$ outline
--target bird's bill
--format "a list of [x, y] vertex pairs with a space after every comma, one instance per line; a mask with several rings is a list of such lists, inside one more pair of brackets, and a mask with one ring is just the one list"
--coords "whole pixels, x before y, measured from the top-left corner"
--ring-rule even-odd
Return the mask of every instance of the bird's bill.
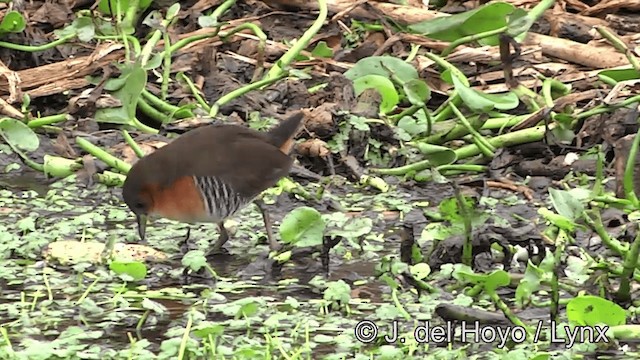
[[135, 216], [137, 217], [138, 230], [141, 241], [144, 241], [145, 239], [146, 232], [147, 216], [143, 214], [139, 214]]

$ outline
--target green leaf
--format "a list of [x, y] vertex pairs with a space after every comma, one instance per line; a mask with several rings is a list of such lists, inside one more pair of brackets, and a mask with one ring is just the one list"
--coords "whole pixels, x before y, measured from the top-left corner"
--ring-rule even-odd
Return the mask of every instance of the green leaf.
[[22, 32], [26, 26], [26, 22], [23, 16], [19, 12], [15, 11], [11, 11], [6, 13], [4, 17], [0, 23], [0, 34], [9, 33], [15, 33]]
[[35, 220], [34, 218], [29, 216], [20, 220], [16, 223], [17, 228], [21, 231], [24, 232], [28, 231], [31, 232], [35, 231]]
[[390, 79], [392, 74], [398, 77], [401, 83], [404, 83], [414, 79], [420, 79], [417, 71], [413, 66], [398, 58], [390, 56], [373, 56], [359, 60], [353, 67], [344, 73], [344, 76], [353, 81], [358, 78], [368, 75], [378, 75]]
[[465, 104], [471, 109], [478, 112], [487, 112], [495, 108], [501, 110], [508, 110], [516, 108], [519, 103], [519, 99], [514, 93], [510, 92], [503, 94], [486, 94], [464, 85], [462, 81], [456, 76], [451, 76], [456, 90]]
[[434, 166], [448, 165], [453, 163], [457, 160], [457, 156], [455, 151], [447, 147], [436, 145], [431, 144], [423, 142], [419, 142], [415, 144], [415, 145], [430, 163]]
[[410, 271], [413, 276], [417, 279], [420, 280], [424, 279], [431, 273], [431, 269], [429, 265], [425, 263], [419, 263], [410, 267]]
[[623, 81], [640, 79], [640, 71], [633, 68], [629, 68], [625, 69], [610, 69], [604, 70], [598, 73], [598, 77], [605, 77], [611, 79], [617, 83]]
[[572, 298], [567, 304], [566, 310], [568, 320], [572, 323], [582, 326], [594, 326], [600, 324], [611, 326], [623, 325], [626, 321], [626, 314], [624, 309], [617, 304], [601, 297], [588, 295]]
[[331, 301], [331, 302], [336, 301], [340, 302], [344, 305], [348, 304], [348, 303], [351, 298], [351, 288], [347, 283], [342, 280], [327, 282], [327, 287], [324, 292], [323, 296], [324, 300]]
[[515, 296], [517, 305], [522, 308], [530, 303], [533, 293], [539, 289], [542, 280], [543, 272], [532, 263], [528, 261], [528, 263], [524, 276], [517, 286]]
[[419, 79], [413, 79], [403, 84], [403, 88], [406, 95], [410, 103], [414, 105], [420, 106], [424, 106], [431, 96], [431, 92], [427, 84], [423, 80]]
[[9, 118], [2, 118], [0, 121], [0, 133], [4, 139], [12, 145], [25, 151], [35, 151], [39, 146], [39, 140], [36, 134], [24, 123], [18, 120]]
[[[423, 133], [426, 129], [426, 124], [419, 124], [417, 119], [413, 117], [409, 116], [403, 116], [398, 122], [397, 127], [401, 129], [410, 135], [410, 137]], [[408, 140], [411, 138], [407, 139]]]
[[207, 264], [207, 261], [203, 251], [199, 250], [191, 250], [184, 255], [181, 262], [183, 266], [188, 267], [193, 271], [198, 271]]
[[526, 34], [537, 19], [525, 10], [518, 8], [507, 17], [508, 23], [508, 29], [506, 33], [511, 36], [517, 40], [523, 39]]
[[193, 330], [193, 334], [198, 337], [202, 339], [207, 338], [210, 334], [214, 338], [219, 336], [223, 334], [225, 326], [220, 324], [208, 324], [207, 322], [206, 326], [199, 325]]
[[326, 225], [319, 212], [313, 208], [307, 207], [299, 207], [286, 215], [280, 226], [280, 234], [283, 242], [297, 246], [302, 247], [316, 246], [322, 244], [325, 229]]
[[399, 96], [392, 81], [383, 76], [377, 75], [365, 75], [354, 80], [353, 83], [356, 96], [358, 96], [367, 89], [375, 89], [381, 96], [381, 103], [379, 107], [379, 112], [386, 114], [393, 110], [399, 101]]
[[560, 228], [569, 232], [573, 232], [577, 224], [569, 218], [562, 215], [557, 214], [545, 208], [539, 208], [538, 213], [554, 225]]
[[218, 21], [217, 17], [209, 15], [202, 15], [197, 18], [198, 25], [202, 28], [213, 28], [219, 26], [220, 24]]
[[330, 58], [333, 56], [333, 50], [329, 47], [328, 46], [325, 41], [320, 41], [312, 51], [311, 53], [313, 57]]
[[498, 288], [508, 286], [510, 283], [510, 276], [506, 271], [502, 270], [497, 270], [488, 275], [485, 285], [485, 290], [488, 292], [494, 292]]
[[[434, 39], [451, 42], [467, 36], [474, 35], [489, 31], [498, 29], [507, 26], [507, 16], [515, 11], [516, 8], [511, 4], [502, 2], [495, 2], [477, 8], [473, 10], [451, 16], [440, 17], [410, 25], [409, 30], [415, 33], [419, 33]], [[482, 45], [497, 45], [499, 42], [499, 35], [494, 35], [477, 40]]]
[[120, 100], [122, 105], [116, 108], [106, 108], [97, 110], [95, 116], [96, 121], [101, 122], [107, 122], [111, 123], [132, 125], [135, 117], [137, 104], [141, 93], [146, 85], [147, 79], [147, 72], [141, 66], [137, 63], [129, 68], [125, 68], [121, 77], [126, 79], [123, 85], [119, 90], [115, 91], [112, 95]]
[[558, 213], [563, 216], [572, 220], [576, 220], [582, 217], [582, 215], [585, 209], [584, 205], [581, 201], [580, 192], [572, 192], [553, 188], [549, 188], [550, 199], [553, 206]]
[[333, 236], [340, 236], [345, 238], [354, 240], [360, 237], [371, 233], [373, 222], [370, 218], [360, 217], [356, 217], [354, 218], [349, 218], [344, 225], [339, 228], [330, 230], [329, 234]]
[[[167, 20], [171, 20], [177, 16], [181, 8], [180, 4], [181, 3], [177, 2], [175, 3], [169, 7], [168, 11], [167, 9], [166, 18]], [[151, 3], [151, 0], [149, 0], [149, 3]]]
[[126, 275], [130, 277], [135, 281], [141, 280], [145, 278], [147, 273], [147, 268], [145, 264], [141, 262], [135, 261], [128, 262], [122, 261], [112, 261], [109, 265], [110, 270], [111, 270], [118, 275]]
[[75, 34], [82, 42], [88, 42], [94, 39], [95, 33], [95, 24], [93, 19], [89, 17], [76, 17], [70, 25], [58, 30], [54, 30], [54, 33], [59, 37], [63, 37]]

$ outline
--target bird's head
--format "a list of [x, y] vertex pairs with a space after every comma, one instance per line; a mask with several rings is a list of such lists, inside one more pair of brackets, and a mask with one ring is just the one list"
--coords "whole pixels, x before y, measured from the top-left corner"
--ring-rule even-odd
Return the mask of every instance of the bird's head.
[[144, 165], [139, 162], [131, 168], [123, 185], [123, 195], [124, 201], [130, 209], [136, 216], [140, 238], [144, 241], [145, 237], [147, 218], [154, 205], [151, 190], [152, 179], [148, 179], [148, 172], [145, 172]]

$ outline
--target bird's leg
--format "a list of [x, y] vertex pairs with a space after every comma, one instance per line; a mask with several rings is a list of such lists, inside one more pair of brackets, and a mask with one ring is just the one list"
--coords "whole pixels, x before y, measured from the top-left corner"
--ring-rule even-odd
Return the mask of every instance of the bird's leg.
[[270, 250], [273, 251], [279, 250], [280, 246], [274, 237], [272, 231], [272, 224], [264, 203], [261, 199], [255, 199], [253, 202], [258, 208], [262, 215], [267, 234], [267, 238], [269, 243]]
[[188, 229], [184, 239], [183, 240], [180, 246], [181, 252], [184, 254], [188, 252], [190, 248], [188, 243], [190, 236], [190, 227], [188, 227]]
[[216, 242], [209, 252], [208, 254], [211, 254], [218, 253], [222, 250], [222, 246], [226, 243], [229, 238], [229, 236], [223, 222], [219, 222], [221, 223], [218, 223], [219, 231], [219, 236]]

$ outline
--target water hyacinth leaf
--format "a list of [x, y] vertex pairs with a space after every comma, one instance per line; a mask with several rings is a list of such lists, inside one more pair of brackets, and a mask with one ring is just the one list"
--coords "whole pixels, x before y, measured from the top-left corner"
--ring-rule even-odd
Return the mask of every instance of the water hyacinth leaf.
[[10, 11], [4, 15], [4, 17], [0, 23], [0, 34], [9, 33], [16, 33], [24, 31], [26, 26], [26, 22], [23, 16], [19, 12], [15, 11]]
[[147, 268], [145, 264], [141, 262], [135, 261], [112, 261], [109, 265], [110, 270], [111, 270], [118, 275], [126, 275], [130, 277], [135, 281], [139, 281], [145, 278], [147, 273]]
[[431, 144], [423, 142], [419, 142], [415, 144], [422, 154], [424, 154], [426, 159], [434, 166], [448, 165], [453, 163], [457, 160], [457, 156], [455, 151], [447, 147], [436, 145]]
[[574, 191], [568, 191], [549, 188], [549, 193], [551, 202], [558, 213], [559, 214], [567, 218], [574, 220], [581, 218], [584, 211], [585, 210], [584, 205], [581, 200], [586, 200], [589, 195], [588, 193], [582, 193]]
[[353, 81], [354, 89], [356, 96], [358, 96], [367, 89], [375, 89], [381, 96], [381, 102], [379, 107], [379, 111], [386, 114], [393, 110], [399, 101], [399, 96], [392, 81], [383, 76], [377, 75], [365, 75], [367, 76], [360, 77]]
[[94, 39], [95, 33], [95, 24], [92, 18], [88, 17], [78, 17], [69, 25], [61, 29], [55, 30], [54, 29], [54, 33], [59, 37], [64, 37], [75, 34], [78, 38], [80, 40], [84, 42], [88, 42]]
[[302, 247], [314, 246], [322, 244], [325, 229], [326, 225], [319, 212], [313, 208], [307, 207], [299, 207], [286, 215], [280, 226], [280, 234], [283, 242], [297, 246]]
[[362, 236], [370, 234], [373, 226], [373, 222], [370, 218], [362, 217], [355, 217], [347, 220], [343, 225], [329, 231], [330, 236], [339, 236], [343, 237], [347, 239], [357, 239]]
[[572, 298], [567, 304], [566, 311], [569, 322], [582, 326], [594, 326], [600, 324], [611, 326], [623, 325], [626, 321], [626, 314], [623, 308], [611, 301], [597, 296], [587, 295]]
[[126, 79], [122, 87], [111, 94], [121, 102], [121, 106], [113, 108], [105, 108], [97, 110], [95, 116], [96, 121], [132, 125], [135, 117], [137, 104], [141, 93], [146, 85], [147, 79], [147, 72], [137, 63], [130, 68], [126, 68], [123, 72], [122, 77]]
[[413, 276], [417, 279], [419, 280], [424, 279], [431, 273], [431, 269], [429, 265], [425, 263], [420, 263], [413, 265], [410, 267], [410, 271]]
[[368, 75], [378, 75], [387, 78], [391, 78], [391, 75], [394, 75], [403, 83], [407, 82], [414, 79], [420, 79], [417, 70], [410, 64], [398, 58], [390, 56], [371, 56], [373, 57], [364, 58], [360, 60], [350, 69], [344, 73], [344, 76], [353, 81], [361, 77]]
[[36, 134], [24, 123], [18, 120], [10, 118], [2, 118], [0, 121], [0, 133], [5, 140], [13, 146], [25, 151], [35, 151], [39, 146], [39, 140]]
[[508, 23], [508, 27], [507, 34], [513, 37], [517, 40], [525, 39], [524, 38], [533, 24], [537, 19], [529, 14], [528, 12], [522, 9], [518, 8], [508, 15], [507, 19]]
[[503, 94], [487, 94], [483, 93], [464, 85], [460, 79], [456, 76], [451, 76], [456, 90], [465, 104], [471, 109], [478, 112], [487, 112], [495, 108], [501, 110], [508, 110], [513, 109], [518, 106], [519, 100], [517, 96], [510, 92]]
[[539, 289], [544, 275], [544, 271], [540, 269], [532, 263], [528, 262], [526, 270], [524, 276], [518, 284], [515, 295], [516, 303], [519, 307], [523, 307], [529, 304], [532, 298], [533, 293]]
[[626, 69], [610, 69], [604, 70], [598, 73], [598, 75], [601, 79], [604, 78], [609, 79], [615, 83], [623, 81], [631, 80], [635, 80], [640, 78], [640, 71], [630, 67]]
[[419, 124], [417, 119], [413, 117], [409, 116], [403, 116], [398, 122], [397, 127], [409, 134], [409, 139], [413, 136], [423, 133], [426, 129], [426, 124]]
[[410, 103], [414, 105], [420, 106], [424, 106], [431, 96], [431, 92], [427, 84], [423, 80], [419, 79], [413, 79], [403, 84], [403, 89]]
[[484, 286], [486, 291], [491, 292], [495, 292], [496, 288], [504, 287], [509, 285], [511, 280], [509, 275], [506, 271], [502, 270], [497, 270], [488, 275]]
[[[514, 12], [515, 8], [512, 4], [501, 2], [495, 2], [477, 8], [473, 10], [451, 16], [441, 17], [413, 24], [408, 27], [410, 31], [424, 35], [434, 39], [451, 42], [464, 37], [498, 29], [507, 26], [507, 16]], [[495, 35], [477, 40], [482, 45], [497, 45], [499, 41], [499, 36]]]

